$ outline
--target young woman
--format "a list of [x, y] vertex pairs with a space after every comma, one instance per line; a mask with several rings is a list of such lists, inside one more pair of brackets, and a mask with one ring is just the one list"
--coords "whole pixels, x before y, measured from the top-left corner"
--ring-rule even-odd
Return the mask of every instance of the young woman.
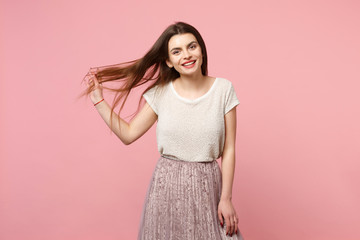
[[[97, 68], [91, 68], [86, 76], [88, 89], [83, 93], [89, 95], [97, 110], [106, 123], [125, 145], [130, 144], [139, 138], [157, 121], [157, 143], [160, 156], [158, 160], [146, 194], [139, 228], [138, 239], [169, 240], [173, 239], [192, 240], [243, 239], [238, 227], [238, 217], [232, 203], [232, 190], [235, 162], [236, 108], [239, 102], [231, 82], [224, 78], [207, 76], [207, 54], [205, 44], [199, 32], [192, 26], [183, 22], [177, 22], [166, 29], [143, 58], [125, 63]], [[125, 97], [120, 112], [131, 90], [150, 81], [154, 82], [142, 93], [146, 103], [131, 121], [127, 122], [113, 112], [116, 105]], [[103, 97], [103, 88], [117, 92], [112, 108]], [[124, 84], [118, 88], [103, 87], [102, 82], [121, 80]], [[221, 157], [221, 170], [216, 160]]]

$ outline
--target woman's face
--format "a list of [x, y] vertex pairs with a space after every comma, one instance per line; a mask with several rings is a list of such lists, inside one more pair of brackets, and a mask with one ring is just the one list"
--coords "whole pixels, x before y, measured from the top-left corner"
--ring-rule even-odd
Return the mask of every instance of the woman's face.
[[168, 44], [168, 55], [169, 57], [166, 63], [170, 68], [174, 67], [176, 71], [180, 73], [180, 75], [190, 75], [195, 73], [199, 71], [201, 72], [202, 59], [203, 59], [201, 48], [194, 35], [190, 33], [186, 33], [184, 34], [178, 34], [171, 37]]

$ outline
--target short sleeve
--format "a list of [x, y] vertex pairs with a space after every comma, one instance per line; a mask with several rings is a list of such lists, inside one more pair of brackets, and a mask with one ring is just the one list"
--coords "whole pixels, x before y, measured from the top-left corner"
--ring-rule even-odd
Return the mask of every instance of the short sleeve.
[[225, 110], [224, 115], [229, 112], [229, 111], [240, 103], [240, 102], [237, 97], [236, 93], [233, 86], [231, 82], [230, 81], [230, 86], [228, 88], [226, 93]]
[[147, 102], [157, 115], [158, 115], [158, 101], [159, 103], [156, 93], [156, 87], [153, 87], [144, 93], [143, 96]]

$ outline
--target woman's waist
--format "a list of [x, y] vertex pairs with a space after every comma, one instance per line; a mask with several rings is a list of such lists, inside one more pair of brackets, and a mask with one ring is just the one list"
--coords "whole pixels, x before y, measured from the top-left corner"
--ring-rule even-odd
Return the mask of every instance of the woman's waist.
[[202, 159], [198, 160], [185, 159], [177, 157], [178, 156], [169, 155], [165, 154], [161, 154], [160, 157], [163, 158], [170, 160], [181, 162], [188, 163], [211, 163], [217, 160], [215, 159], [208, 159], [204, 158], [202, 161]]

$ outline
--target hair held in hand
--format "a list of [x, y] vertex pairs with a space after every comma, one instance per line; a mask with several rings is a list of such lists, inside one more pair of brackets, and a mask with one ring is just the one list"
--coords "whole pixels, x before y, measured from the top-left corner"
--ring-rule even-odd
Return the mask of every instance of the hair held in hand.
[[[116, 93], [113, 101], [111, 114], [113, 114], [113, 110], [121, 103], [119, 114], [123, 108], [131, 90], [152, 80], [154, 82], [142, 92], [144, 93], [151, 88], [157, 85], [163, 86], [180, 76], [178, 72], [173, 68], [169, 68], [166, 63], [168, 56], [168, 43], [171, 37], [177, 34], [192, 33], [196, 38], [202, 50], [203, 58], [203, 62], [201, 69], [203, 75], [207, 75], [207, 55], [205, 43], [199, 32], [192, 26], [183, 22], [177, 22], [167, 27], [147, 53], [142, 58], [127, 62], [116, 64], [91, 68], [96, 70], [94, 74], [90, 73], [86, 74], [83, 81], [88, 81], [91, 76], [95, 76], [100, 84], [113, 81], [120, 82], [119, 87], [113, 88], [103, 85], [103, 88]], [[94, 89], [94, 82], [91, 80], [89, 87], [79, 96], [88, 96]], [[141, 101], [140, 97], [137, 111], [139, 111]]]

